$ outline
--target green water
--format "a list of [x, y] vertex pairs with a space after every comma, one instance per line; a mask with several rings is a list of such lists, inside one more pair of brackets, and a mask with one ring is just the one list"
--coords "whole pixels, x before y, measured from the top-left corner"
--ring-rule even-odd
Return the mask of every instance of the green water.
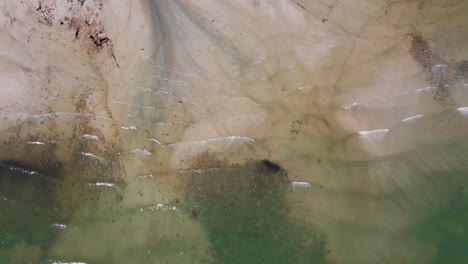
[[203, 177], [208, 178], [216, 177], [217, 185], [211, 186], [215, 190], [205, 190], [203, 180], [196, 185], [194, 203], [199, 207], [192, 209], [208, 232], [212, 250], [217, 262], [226, 264], [245, 263], [323, 263], [325, 241], [318, 230], [299, 222], [291, 221], [289, 208], [284, 200], [287, 183], [285, 172], [271, 166], [267, 164], [259, 164], [249, 169], [232, 169], [221, 174], [217, 173], [208, 173]]
[[[438, 264], [447, 263], [468, 263], [468, 189], [466, 185], [454, 190], [453, 196], [448, 205], [441, 210], [427, 217], [423, 223], [417, 229], [418, 236], [423, 240], [434, 242], [437, 250], [436, 256], [433, 262]], [[453, 175], [440, 175], [447, 177], [453, 176], [466, 177], [466, 174], [460, 173]]]
[[[233, 168], [206, 174], [201, 177], [192, 176], [197, 179], [193, 191], [187, 195], [187, 203], [180, 208], [205, 228], [209, 238], [211, 260], [194, 257], [193, 263], [206, 263], [210, 262], [221, 263], [322, 263], [324, 254], [324, 239], [316, 229], [299, 222], [292, 222], [289, 216], [290, 211], [284, 199], [284, 194], [288, 189], [286, 174], [279, 168], [266, 166], [262, 163], [240, 168]], [[52, 181], [10, 171], [7, 166], [2, 172], [2, 196], [6, 199], [1, 203], [2, 214], [0, 231], [2, 242], [0, 249], [0, 263], [12, 263], [11, 253], [14, 246], [20, 245], [38, 247], [42, 250], [40, 259], [42, 263], [51, 263], [50, 256], [46, 253], [53, 243], [57, 243], [57, 232], [63, 232], [52, 227], [60, 218], [59, 214], [54, 214], [54, 203], [52, 196], [55, 185]], [[158, 237], [158, 219], [153, 211], [143, 212], [136, 210], [120, 210], [110, 207], [103, 209], [93, 208], [93, 214], [74, 221], [73, 225], [86, 232], [93, 229], [113, 227], [123, 227], [115, 237], [129, 241], [121, 252], [113, 252], [117, 247], [109, 245], [100, 257], [88, 260], [80, 258], [87, 263], [123, 263], [134, 260], [143, 261], [178, 254], [181, 248], [186, 248], [183, 231], [180, 240], [172, 240]], [[142, 243], [132, 243], [132, 232], [138, 232], [137, 228], [144, 228], [148, 238]], [[118, 203], [118, 195], [112, 195], [116, 190], [110, 190], [105, 194], [101, 193], [107, 203]], [[95, 195], [83, 193], [80, 202], [90, 207], [98, 201], [88, 198]], [[63, 256], [61, 261], [74, 261], [75, 257]], [[207, 182], [204, 178], [216, 177], [215, 184]], [[139, 223], [135, 226], [132, 222]], [[154, 236], [148, 235], [154, 232]], [[25, 260], [30, 261], [27, 256]]]
[[10, 258], [8, 253], [12, 247], [19, 245], [29, 246], [36, 245], [45, 250], [53, 241], [55, 233], [52, 227], [54, 215], [54, 206], [52, 197], [52, 193], [54, 189], [54, 182], [47, 178], [41, 174], [30, 175], [22, 169], [17, 167], [6, 164], [0, 164], [0, 208], [1, 212], [0, 223], [0, 263], [10, 263]]
[[[29, 175], [8, 165], [1, 166], [0, 189], [0, 263], [44, 263], [81, 261], [87, 263], [239, 263], [327, 263], [328, 246], [327, 233], [309, 222], [293, 216], [293, 211], [287, 198], [291, 191], [287, 173], [282, 168], [268, 162], [260, 162], [247, 165], [215, 170], [199, 171], [183, 175], [191, 185], [190, 191], [184, 191], [177, 205], [178, 211], [120, 207], [125, 184], [97, 191], [84, 185], [79, 188], [81, 193], [74, 201], [82, 212], [71, 220], [57, 211], [62, 205], [54, 199], [58, 186], [66, 186], [43, 174]], [[440, 198], [440, 202], [433, 207], [415, 208], [413, 213], [421, 219], [418, 224], [412, 225], [401, 235], [432, 246], [435, 253], [431, 263], [468, 263], [468, 206], [467, 171], [462, 165], [456, 168], [425, 172], [415, 169], [414, 182], [408, 190], [413, 196]], [[396, 157], [389, 163], [396, 173], [400, 173], [401, 167], [414, 165], [418, 156], [427, 153], [454, 153], [458, 157], [466, 152], [464, 147], [452, 145], [448, 147], [432, 147]], [[189, 252], [201, 242], [191, 234], [192, 228], [180, 214], [186, 215], [206, 234], [208, 246], [204, 254]], [[15, 257], [15, 250], [25, 247], [22, 258]], [[69, 250], [50, 252], [56, 245], [61, 245]], [[54, 223], [67, 224], [67, 230], [60, 230]], [[391, 202], [392, 197], [380, 196], [377, 200]], [[177, 234], [168, 238], [167, 228], [173, 229]], [[371, 254], [364, 247], [359, 254]], [[65, 233], [73, 239], [65, 239], [60, 235]], [[385, 259], [380, 263], [391, 263], [391, 259]], [[350, 258], [348, 263], [359, 263]], [[351, 168], [338, 169], [352, 172]]]

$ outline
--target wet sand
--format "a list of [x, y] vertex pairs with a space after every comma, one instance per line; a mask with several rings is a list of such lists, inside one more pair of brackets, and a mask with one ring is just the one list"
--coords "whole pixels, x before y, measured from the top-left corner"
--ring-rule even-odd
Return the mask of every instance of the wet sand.
[[3, 136], [0, 145], [0, 210], [6, 212], [0, 220], [0, 263], [132, 263], [466, 263], [466, 233], [468, 126], [468, 52], [465, 15], [468, 5], [462, 1], [359, 1], [344, 3], [337, 1], [198, 1], [176, 0], [102, 1], [3, 0], [0, 4], [0, 82], [0, 130]]

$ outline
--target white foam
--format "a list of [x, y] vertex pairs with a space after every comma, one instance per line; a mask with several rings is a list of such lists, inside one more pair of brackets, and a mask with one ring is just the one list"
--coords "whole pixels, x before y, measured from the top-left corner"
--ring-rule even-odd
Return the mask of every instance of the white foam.
[[413, 121], [421, 118], [425, 116], [423, 115], [417, 115], [415, 116], [409, 117], [402, 120], [401, 122], [404, 123]]
[[152, 142], [153, 142], [159, 145], [162, 145], [162, 143], [156, 139], [152, 138], [148, 139]]
[[28, 141], [27, 144], [32, 145], [46, 145], [46, 143], [38, 141]]
[[426, 87], [424, 88], [420, 88], [413, 91], [413, 92], [417, 93], [426, 92], [431, 92], [435, 89], [432, 87]]
[[10, 167], [9, 168], [10, 171], [18, 172], [24, 174], [30, 175], [30, 176], [34, 175], [38, 175], [39, 173], [36, 171], [28, 170], [18, 167], [12, 167], [14, 166]]
[[84, 134], [83, 133], [82, 138], [90, 140], [99, 140], [98, 136], [89, 134]]
[[202, 174], [206, 172], [217, 171], [221, 170], [221, 168], [215, 167], [211, 168], [203, 169], [196, 169], [192, 171], [198, 174]]
[[468, 115], [468, 107], [461, 107], [457, 109], [457, 113], [458, 112], [463, 115], [465, 116]]
[[152, 153], [145, 149], [134, 149], [130, 151], [131, 154], [138, 155], [148, 156], [152, 155]]
[[62, 230], [66, 229], [67, 227], [65, 224], [55, 223], [51, 226], [54, 228]]
[[178, 209], [174, 206], [167, 206], [161, 203], [154, 206], [146, 207], [144, 208], [140, 208], [141, 213], [142, 212], [147, 211], [178, 211]]
[[103, 159], [99, 157], [92, 153], [86, 152], [81, 152], [80, 154], [86, 157], [93, 158], [98, 160], [102, 160]]
[[291, 184], [293, 191], [297, 188], [310, 188], [313, 186], [310, 183], [306, 182], [292, 182]]
[[350, 109], [355, 107], [359, 105], [358, 103], [354, 102], [352, 105], [344, 107], [345, 110], [350, 110]]
[[389, 129], [375, 129], [377, 130], [363, 131], [359, 131], [358, 133], [360, 137], [367, 138], [381, 137], [388, 133], [389, 131]]
[[375, 129], [377, 130], [365, 131], [360, 131], [358, 132], [359, 138], [363, 144], [368, 147], [372, 148], [376, 147], [373, 145], [378, 144], [380, 144], [382, 140], [386, 135], [389, 131], [389, 129]]
[[122, 129], [127, 130], [138, 130], [136, 126], [121, 126]]
[[88, 185], [92, 186], [105, 187], [109, 187], [116, 188], [116, 184], [114, 183], [96, 182], [98, 183], [91, 183]]
[[144, 174], [146, 175], [141, 175], [137, 176], [137, 179], [143, 179], [150, 178], [154, 178], [153, 174]]
[[297, 89], [302, 92], [305, 93], [306, 93], [313, 89], [315, 87], [311, 85], [306, 85], [304, 86], [298, 87]]

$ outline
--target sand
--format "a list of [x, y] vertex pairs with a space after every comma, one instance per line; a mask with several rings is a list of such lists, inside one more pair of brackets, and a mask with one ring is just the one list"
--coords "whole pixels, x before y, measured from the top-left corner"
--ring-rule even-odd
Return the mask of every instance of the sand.
[[[0, 1], [0, 130], [3, 136], [0, 145], [1, 172], [6, 188], [0, 189], [1, 207], [7, 212], [1, 232], [0, 262], [11, 263], [131, 263], [466, 263], [466, 155], [468, 151], [468, 65], [467, 4], [463, 1], [303, 1], [135, 0], [60, 1], [54, 0]], [[47, 180], [39, 183], [31, 175], [40, 175]]]

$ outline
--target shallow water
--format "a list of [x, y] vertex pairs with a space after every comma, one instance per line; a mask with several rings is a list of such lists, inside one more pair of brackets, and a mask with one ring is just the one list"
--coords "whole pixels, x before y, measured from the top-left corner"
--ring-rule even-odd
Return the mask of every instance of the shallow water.
[[[83, 183], [78, 197], [74, 202], [80, 214], [66, 219], [58, 212], [61, 208], [52, 197], [61, 184], [59, 179], [40, 174], [31, 175], [10, 164], [2, 164], [2, 214], [0, 260], [4, 263], [66, 263], [79, 261], [85, 263], [126, 263], [135, 261], [153, 263], [155, 259], [165, 263], [325, 263], [330, 250], [326, 234], [341, 236], [344, 243], [350, 246], [349, 258], [373, 258], [373, 254], [385, 254], [385, 247], [397, 248], [400, 254], [422, 247], [434, 256], [429, 263], [465, 263], [467, 259], [467, 221], [466, 208], [468, 204], [466, 188], [467, 182], [466, 174], [468, 169], [465, 159], [468, 147], [460, 142], [445, 146], [432, 146], [388, 159], [369, 162], [329, 162], [337, 175], [346, 170], [348, 178], [360, 177], [365, 168], [375, 166], [385, 168], [371, 177], [382, 177], [386, 174], [407, 176], [405, 185], [398, 181], [398, 176], [386, 179], [385, 185], [396, 185], [392, 191], [381, 193], [361, 193], [350, 188], [337, 190], [330, 186], [312, 186], [320, 201], [316, 207], [347, 212], [341, 223], [314, 223], [314, 218], [330, 219], [328, 212], [303, 205], [312, 202], [304, 200], [307, 195], [294, 196], [305, 189], [292, 189], [282, 168], [263, 162], [239, 167], [177, 172], [175, 177], [180, 177], [191, 184], [192, 189], [170, 204], [152, 204], [122, 207], [122, 197], [128, 185], [113, 182]], [[148, 192], [158, 193], [158, 184], [139, 189], [142, 197]], [[291, 217], [298, 206], [309, 218]], [[364, 246], [368, 240], [375, 244], [370, 247], [383, 252], [369, 252]], [[443, 158], [461, 166], [443, 168]], [[432, 171], [423, 165], [429, 162], [437, 163]], [[296, 199], [292, 204], [285, 199], [291, 195]], [[209, 242], [203, 247], [199, 243], [205, 239]], [[346, 239], [360, 242], [356, 246]], [[165, 174], [154, 177], [171, 177]], [[66, 191], [73, 193], [76, 187]], [[390, 262], [393, 256], [386, 256]], [[148, 178], [140, 178], [147, 183]]]
[[424, 263], [468, 263], [468, 160], [468, 65], [467, 2], [455, 0], [400, 1], [372, 0], [340, 1], [284, 1], [260, 0], [231, 2], [214, 0], [98, 0], [94, 1], [0, 0], [0, 149], [0, 263]]

